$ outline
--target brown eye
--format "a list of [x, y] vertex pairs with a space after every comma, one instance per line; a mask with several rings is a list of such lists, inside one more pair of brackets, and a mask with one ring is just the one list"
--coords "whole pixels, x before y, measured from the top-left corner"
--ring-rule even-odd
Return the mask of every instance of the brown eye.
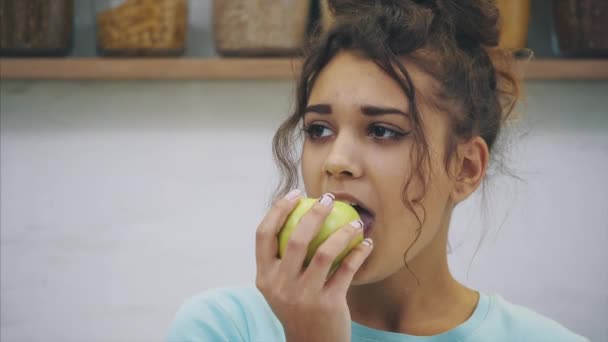
[[398, 139], [404, 136], [405, 136], [405, 134], [384, 126], [378, 125], [372, 125], [369, 129], [369, 134], [375, 138], [380, 139]]
[[325, 126], [317, 124], [312, 124], [303, 128], [303, 130], [309, 137], [313, 139], [324, 138], [330, 136], [332, 132], [331, 129]]

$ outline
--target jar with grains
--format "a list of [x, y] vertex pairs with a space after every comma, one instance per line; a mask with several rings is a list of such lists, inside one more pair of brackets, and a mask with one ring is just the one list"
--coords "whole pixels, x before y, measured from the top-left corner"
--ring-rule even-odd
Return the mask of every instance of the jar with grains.
[[285, 56], [298, 54], [306, 38], [311, 0], [214, 0], [213, 5], [213, 23], [216, 48], [221, 55], [230, 56]]
[[530, 21], [531, 5], [531, 0], [497, 0], [497, 6], [500, 12], [501, 31], [500, 36], [499, 43], [499, 47], [515, 50], [527, 48], [527, 39]]
[[565, 56], [580, 57], [608, 57], [608, 0], [553, 0], [554, 30], [555, 37], [554, 41], [554, 49], [557, 53]]
[[72, 47], [73, 35], [73, 0], [0, 0], [0, 55], [7, 56], [63, 56], [69, 54]]
[[96, 0], [97, 45], [98, 53], [104, 56], [175, 56], [183, 54], [185, 50], [188, 22], [188, 0]]

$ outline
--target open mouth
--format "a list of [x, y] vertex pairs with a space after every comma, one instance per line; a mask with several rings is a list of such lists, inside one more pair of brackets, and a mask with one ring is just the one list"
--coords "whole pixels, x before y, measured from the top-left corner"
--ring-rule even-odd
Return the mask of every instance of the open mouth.
[[353, 207], [358, 213], [362, 220], [364, 224], [364, 237], [368, 237], [373, 227], [374, 221], [374, 216], [370, 211], [363, 207], [357, 204], [354, 204]]
[[335, 191], [331, 193], [333, 193], [336, 199], [347, 203], [353, 207], [356, 210], [364, 224], [364, 237], [369, 237], [373, 228], [375, 220], [375, 215], [374, 211], [367, 208], [360, 199], [349, 193], [342, 191]]

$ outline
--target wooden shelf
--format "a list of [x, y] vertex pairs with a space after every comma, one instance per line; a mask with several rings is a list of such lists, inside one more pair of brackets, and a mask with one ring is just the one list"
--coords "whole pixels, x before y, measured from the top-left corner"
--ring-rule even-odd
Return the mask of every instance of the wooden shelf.
[[[41, 80], [294, 80], [301, 65], [301, 60], [286, 58], [168, 58], [146, 59], [74, 58], [2, 58], [0, 62], [0, 79]], [[525, 78], [531, 80], [608, 80], [608, 60], [562, 59], [545, 59], [521, 63]]]

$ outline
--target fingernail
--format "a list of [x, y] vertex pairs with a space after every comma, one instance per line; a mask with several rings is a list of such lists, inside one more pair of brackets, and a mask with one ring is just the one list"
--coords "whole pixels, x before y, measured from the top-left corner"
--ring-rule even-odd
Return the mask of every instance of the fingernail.
[[358, 229], [364, 228], [363, 227], [364, 223], [360, 220], [355, 220], [351, 222], [350, 223], [350, 224], [353, 228]]
[[373, 240], [370, 238], [366, 238], [361, 242], [367, 246], [372, 246], [373, 244]]
[[325, 193], [319, 200], [319, 201], [321, 205], [329, 207], [333, 202], [335, 198], [333, 194], [329, 193]]
[[292, 201], [296, 199], [300, 196], [301, 192], [301, 190], [297, 189], [293, 189], [295, 190], [291, 190], [285, 197], [286, 200]]

